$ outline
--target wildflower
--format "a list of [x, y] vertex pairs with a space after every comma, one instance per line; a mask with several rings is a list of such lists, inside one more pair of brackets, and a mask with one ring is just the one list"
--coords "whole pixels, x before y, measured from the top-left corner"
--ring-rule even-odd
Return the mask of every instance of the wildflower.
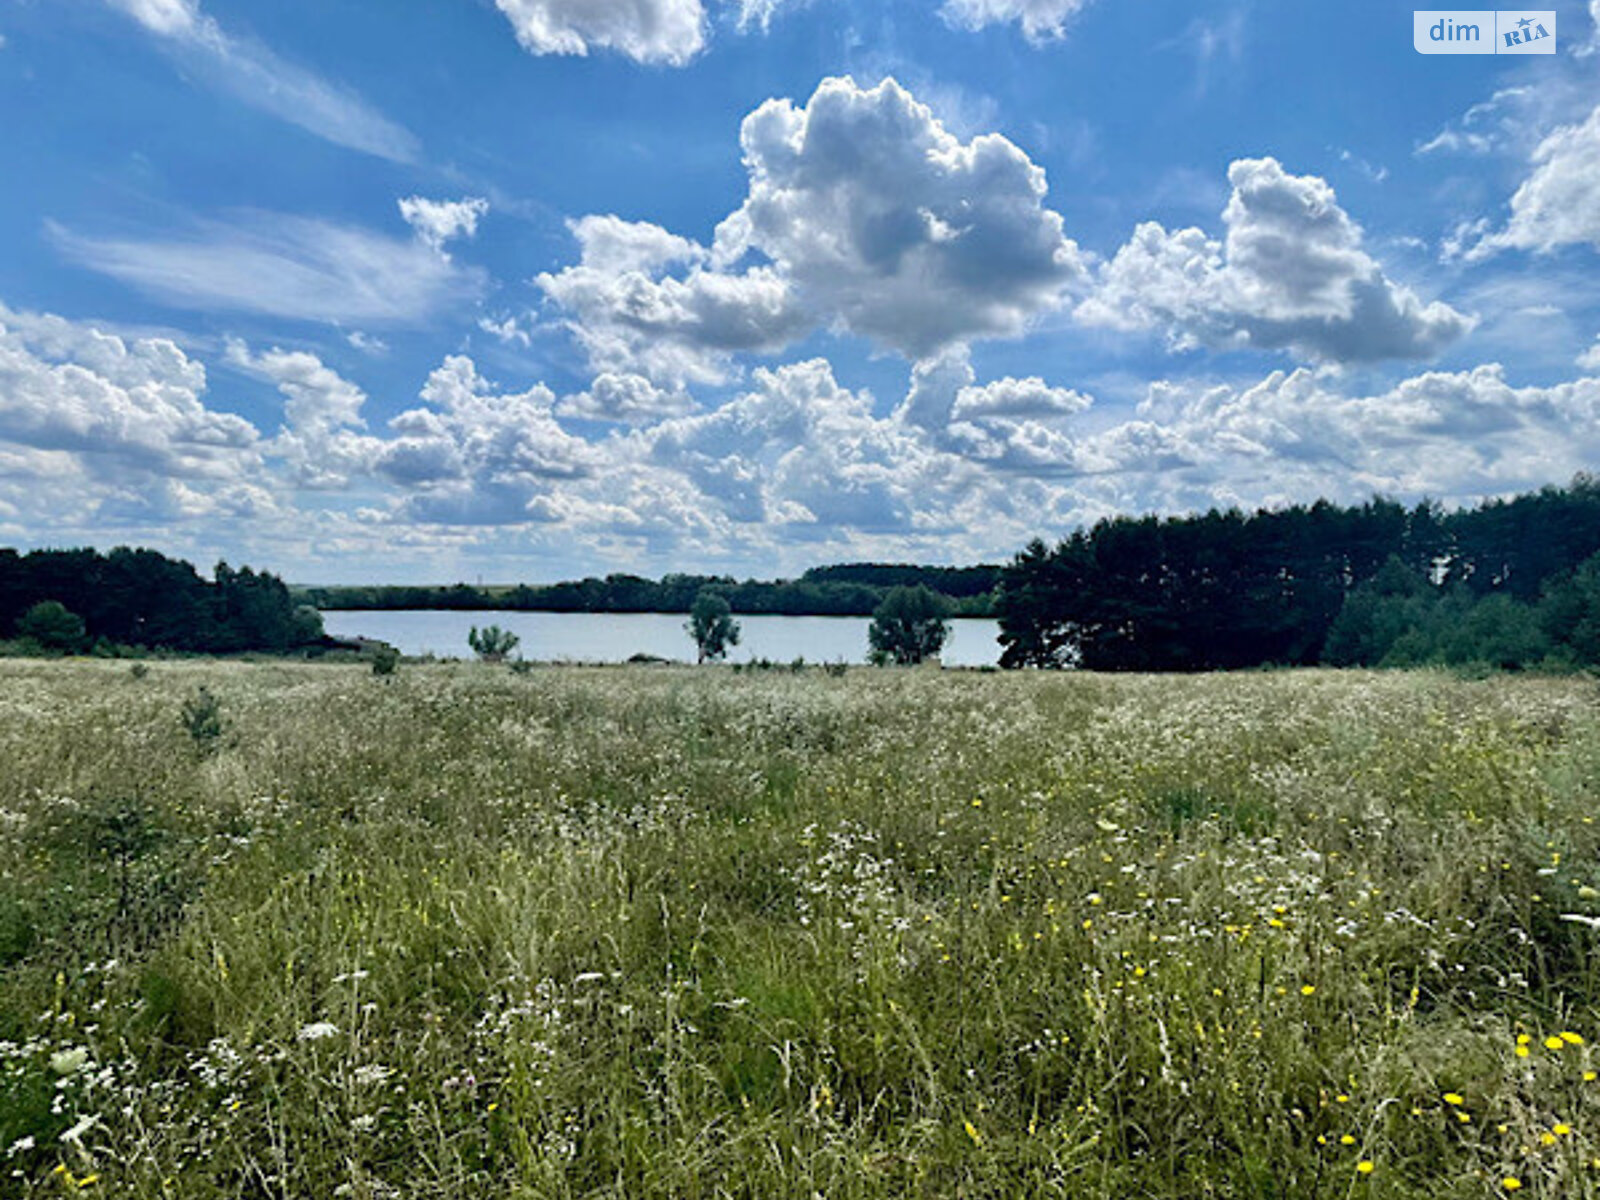
[[337, 1035], [339, 1031], [337, 1027], [329, 1022], [323, 1021], [305, 1025], [297, 1032], [297, 1040], [304, 1042], [323, 1040]]
[[1302, 995], [1308, 997], [1314, 994], [1316, 990], [1315, 985], [1309, 984], [1304, 984], [1300, 990]]
[[1508, 1192], [1520, 1190], [1523, 1186], [1521, 1180], [1514, 1176], [1505, 1176], [1501, 1182], [1502, 1188]]
[[1559, 1051], [1563, 1049], [1566, 1044], [1562, 1038], [1555, 1036], [1550, 1036], [1545, 1039], [1544, 1044], [1547, 1049], [1554, 1051]]
[[59, 1135], [59, 1140], [64, 1143], [81, 1146], [81, 1139], [99, 1120], [98, 1116], [90, 1115], [80, 1119], [77, 1123]]
[[1460, 1094], [1452, 1092], [1447, 1092], [1442, 1097], [1445, 1103], [1454, 1106], [1460, 1106], [1465, 1103], [1464, 1099]]
[[1340, 1144], [1347, 1146], [1354, 1145], [1356, 1140], [1352, 1135], [1347, 1134], [1340, 1136]]
[[1363, 1160], [1358, 1163], [1356, 1168], [1359, 1173], [1363, 1175], [1369, 1175], [1373, 1173], [1375, 1169], [1375, 1163], [1370, 1160]]
[[1561, 1031], [1558, 1036], [1564, 1042], [1570, 1045], [1577, 1046], [1582, 1046], [1585, 1040], [1577, 1033], [1570, 1031]]
[[1557, 1123], [1552, 1128], [1552, 1132], [1559, 1136], [1565, 1136], [1570, 1135], [1572, 1131], [1570, 1127], [1564, 1123]]
[[966, 1120], [964, 1123], [966, 1133], [975, 1145], [981, 1145], [982, 1139], [979, 1132], [970, 1120]]
[[50, 1059], [50, 1068], [56, 1075], [63, 1076], [73, 1074], [87, 1062], [89, 1055], [88, 1049], [81, 1047], [77, 1047], [72, 1049], [53, 1053]]

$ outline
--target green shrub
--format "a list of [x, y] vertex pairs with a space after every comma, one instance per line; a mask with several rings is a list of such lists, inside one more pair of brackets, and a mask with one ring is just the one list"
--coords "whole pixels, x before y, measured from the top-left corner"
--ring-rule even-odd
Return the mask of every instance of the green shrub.
[[202, 754], [210, 754], [219, 749], [224, 730], [221, 701], [203, 685], [196, 692], [184, 701], [180, 715], [180, 722], [195, 746]]

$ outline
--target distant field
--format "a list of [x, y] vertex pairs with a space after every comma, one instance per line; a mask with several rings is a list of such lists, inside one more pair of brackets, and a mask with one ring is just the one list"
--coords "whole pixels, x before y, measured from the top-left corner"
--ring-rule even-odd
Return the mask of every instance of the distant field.
[[[348, 666], [211, 663], [8, 662], [0, 674], [0, 1195], [24, 1197], [828, 1197], [1579, 1197], [1600, 1195], [1600, 829], [1600, 687], [1594, 680], [1306, 673], [1171, 678], [873, 671], [734, 674], [730, 669], [405, 667], [388, 680]], [[194, 701], [202, 684], [216, 697], [221, 732]]]

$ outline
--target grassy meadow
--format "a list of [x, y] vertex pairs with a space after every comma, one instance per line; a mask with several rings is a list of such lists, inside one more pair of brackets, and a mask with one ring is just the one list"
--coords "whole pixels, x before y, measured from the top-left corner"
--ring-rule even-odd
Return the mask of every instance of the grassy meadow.
[[[0, 1196], [743, 1198], [1600, 1196], [1600, 828], [1600, 688], [1594, 680], [1307, 672], [1164, 678], [914, 671], [771, 671], [405, 666], [389, 679], [349, 665], [4, 661], [0, 675]], [[201, 686], [216, 698], [221, 729], [192, 715]]]

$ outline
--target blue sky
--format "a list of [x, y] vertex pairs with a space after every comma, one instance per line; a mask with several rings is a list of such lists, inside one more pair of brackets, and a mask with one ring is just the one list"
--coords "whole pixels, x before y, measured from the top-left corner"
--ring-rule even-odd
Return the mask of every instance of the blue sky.
[[1600, 0], [1558, 5], [1556, 55], [1423, 57], [1412, 49], [1412, 8], [1370, 0], [1321, 5], [1153, 0], [352, 0], [0, 0], [0, 541], [26, 546], [148, 544], [198, 561], [250, 561], [302, 581], [545, 580], [612, 571], [714, 570], [768, 578], [839, 560], [993, 561], [1108, 514], [1389, 496], [1468, 503], [1600, 469]]

